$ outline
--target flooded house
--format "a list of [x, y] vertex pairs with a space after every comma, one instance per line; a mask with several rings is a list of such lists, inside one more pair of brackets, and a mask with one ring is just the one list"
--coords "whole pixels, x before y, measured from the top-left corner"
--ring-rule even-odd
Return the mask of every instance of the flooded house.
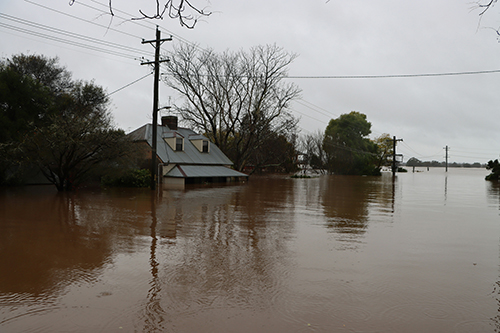
[[[247, 180], [248, 175], [230, 168], [234, 164], [221, 150], [206, 137], [187, 128], [178, 127], [178, 118], [174, 116], [164, 116], [161, 120], [161, 125], [157, 125], [157, 146], [158, 174], [160, 178], [160, 183], [167, 188], [183, 188], [186, 184], [201, 183], [229, 182]], [[134, 142], [144, 145], [145, 150], [150, 156], [151, 152], [153, 131], [152, 124], [146, 124], [128, 134]]]

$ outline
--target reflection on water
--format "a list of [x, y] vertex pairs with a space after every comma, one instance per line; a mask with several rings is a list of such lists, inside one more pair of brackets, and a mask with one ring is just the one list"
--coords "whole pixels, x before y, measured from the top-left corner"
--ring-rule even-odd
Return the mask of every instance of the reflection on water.
[[374, 205], [378, 205], [378, 208], [386, 212], [393, 212], [393, 204], [395, 187], [396, 181], [388, 181], [386, 174], [383, 178], [348, 177], [336, 176], [327, 177], [320, 185], [322, 202], [325, 215], [329, 218], [327, 225], [330, 228], [334, 228], [337, 233], [361, 234], [365, 233], [369, 218], [370, 210]]
[[376, 177], [324, 176], [312, 179], [292, 179], [285, 177], [255, 177], [247, 184], [193, 187], [180, 191], [118, 190], [60, 194], [49, 187], [12, 188], [0, 190], [0, 332], [56, 331], [96, 332], [291, 332], [301, 331], [454, 332], [498, 332], [500, 298], [495, 287], [500, 281], [498, 265], [500, 190], [499, 184], [485, 182], [483, 170], [451, 170], [447, 173], [432, 169], [428, 172]]
[[496, 181], [490, 181], [488, 182], [487, 183], [487, 188], [489, 201], [492, 205], [496, 205], [500, 208], [500, 182]]

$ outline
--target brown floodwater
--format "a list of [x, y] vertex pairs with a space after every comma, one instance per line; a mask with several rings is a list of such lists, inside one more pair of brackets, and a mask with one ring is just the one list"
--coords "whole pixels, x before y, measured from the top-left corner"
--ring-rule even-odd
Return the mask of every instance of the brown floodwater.
[[420, 172], [378, 177], [323, 176], [311, 179], [293, 179], [285, 177], [252, 177], [248, 183], [219, 186], [204, 185], [183, 190], [152, 192], [146, 189], [81, 190], [70, 194], [59, 194], [50, 186], [0, 189], [0, 332], [500, 332], [500, 185], [483, 180], [488, 171], [477, 169], [431, 169]]

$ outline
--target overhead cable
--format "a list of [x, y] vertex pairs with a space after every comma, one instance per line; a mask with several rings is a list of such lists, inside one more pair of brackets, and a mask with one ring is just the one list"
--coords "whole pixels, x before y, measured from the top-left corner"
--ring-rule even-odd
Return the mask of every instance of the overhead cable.
[[41, 4], [28, 0], [24, 0], [24, 1], [29, 3], [40, 7], [57, 13], [63, 15], [91, 24], [97, 26], [122, 34], [135, 38], [142, 40], [142, 37], [135, 35], [116, 29], [110, 27], [105, 25], [99, 24], [95, 22], [88, 20], [83, 19], [77, 16], [69, 14]]
[[151, 72], [138, 79], [133, 81], [130, 83], [118, 89], [117, 89], [110, 93], [105, 96], [107, 97], [124, 89], [138, 82], [151, 75], [153, 73]]
[[283, 78], [294, 79], [370, 79], [393, 78], [404, 78], [427, 77], [454, 76], [469, 75], [487, 74], [500, 73], [500, 69], [498, 70], [493, 70], [471, 71], [456, 72], [434, 73], [412, 74], [405, 74], [383, 75], [342, 75], [320, 76], [286, 76]]
[[[52, 33], [61, 35], [67, 37], [104, 46], [118, 49], [123, 51], [141, 53], [147, 53], [144, 50], [123, 45], [107, 41], [102, 40], [87, 36], [52, 27], [12, 16], [6, 14], [0, 13], [0, 18], [1, 18], [34, 28], [46, 31]], [[24, 29], [24, 32], [28, 31], [33, 32], [30, 30]], [[4, 26], [14, 27], [6, 24]], [[15, 30], [23, 29], [19, 28]]]

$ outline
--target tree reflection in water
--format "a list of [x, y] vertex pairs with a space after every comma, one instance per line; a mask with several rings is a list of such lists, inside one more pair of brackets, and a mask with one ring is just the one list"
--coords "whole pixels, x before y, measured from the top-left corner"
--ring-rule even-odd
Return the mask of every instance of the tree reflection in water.
[[339, 241], [343, 241], [349, 248], [360, 242], [361, 237], [365, 234], [368, 226], [369, 218], [372, 209], [380, 209], [393, 214], [395, 209], [394, 205], [397, 177], [393, 179], [388, 177], [332, 176], [324, 176], [320, 185], [321, 199], [324, 213], [327, 218], [326, 227], [336, 234]]
[[496, 181], [486, 181], [487, 188], [488, 200], [491, 204], [496, 205], [498, 205], [500, 211], [500, 182]]
[[16, 193], [9, 196], [3, 196], [0, 202], [0, 230], [0, 252], [0, 293], [18, 293], [36, 297], [40, 295], [49, 295], [56, 296], [68, 285], [80, 279], [89, 281], [95, 277], [95, 271], [102, 267], [110, 253], [110, 242], [109, 233], [95, 226], [89, 228], [87, 217], [80, 205], [76, 203], [74, 193], [54, 193], [51, 188], [42, 187], [18, 188]]
[[[500, 333], [500, 288], [490, 295], [494, 283], [500, 284], [498, 273], [498, 217], [500, 205], [500, 186], [490, 183], [485, 191], [484, 179], [453, 174], [444, 182], [445, 200], [443, 205], [443, 176], [428, 173], [395, 177], [352, 177], [324, 176], [312, 179], [292, 179], [285, 177], [255, 177], [248, 184], [224, 186], [203, 185], [180, 191], [164, 191], [154, 198], [150, 190], [115, 190], [77, 193], [59, 196], [52, 192], [35, 194], [36, 190], [20, 195], [0, 191], [0, 324], [4, 331], [93, 331], [100, 332], [127, 331], [148, 332], [181, 331], [343, 331], [493, 331], [492, 322]], [[487, 326], [489, 330], [466, 328]]]
[[[253, 189], [252, 184], [188, 189], [184, 191], [162, 191], [158, 199], [152, 202], [150, 264], [150, 288], [140, 316], [143, 327], [138, 328], [144, 331], [164, 331], [166, 323], [204, 313], [217, 313], [243, 307], [253, 307], [264, 310], [276, 305], [276, 294], [280, 292], [283, 280], [282, 275], [287, 265], [289, 236], [293, 231], [293, 219], [277, 207], [293, 206], [293, 186], [279, 186], [281, 180], [268, 179], [265, 185], [261, 183]], [[187, 327], [203, 324], [198, 321], [193, 323], [182, 323]]]

